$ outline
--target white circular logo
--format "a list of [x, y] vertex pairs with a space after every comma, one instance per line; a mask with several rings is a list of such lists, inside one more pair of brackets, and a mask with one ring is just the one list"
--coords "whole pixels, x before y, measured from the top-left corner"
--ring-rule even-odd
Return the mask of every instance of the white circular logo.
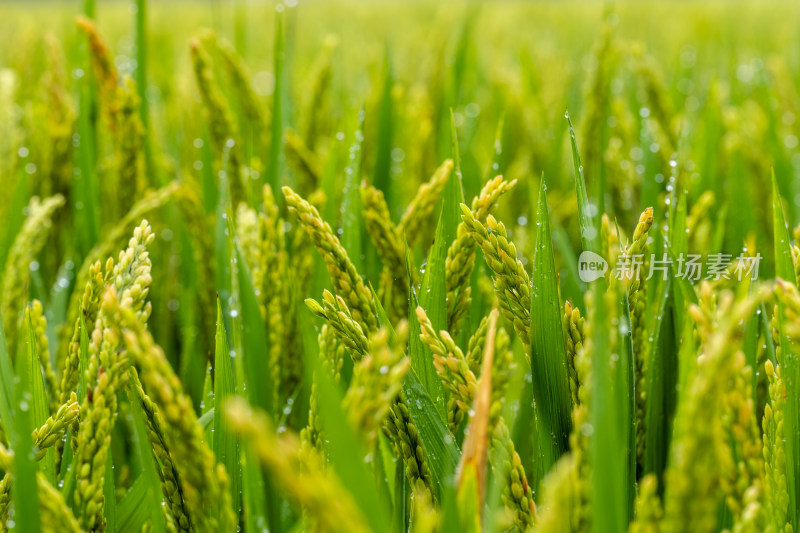
[[581, 280], [587, 283], [594, 281], [604, 276], [608, 269], [608, 262], [601, 256], [591, 251], [583, 251], [579, 257], [578, 262], [578, 273]]

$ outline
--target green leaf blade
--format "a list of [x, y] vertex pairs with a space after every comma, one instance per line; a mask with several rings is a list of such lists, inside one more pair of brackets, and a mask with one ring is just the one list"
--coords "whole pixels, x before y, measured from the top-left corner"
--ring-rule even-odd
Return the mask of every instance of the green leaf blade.
[[[118, 531], [125, 533], [141, 531], [143, 521], [150, 520], [153, 533], [163, 533], [166, 526], [161, 508], [163, 497], [155, 461], [150, 445], [145, 420], [145, 414], [140, 399], [130, 390], [128, 395], [133, 423], [133, 452], [138, 458], [138, 462], [141, 466], [141, 472], [138, 478], [118, 507], [117, 514]], [[140, 480], [142, 485], [142, 489], [133, 490]], [[134, 505], [141, 505], [142, 509], [138, 508], [130, 509]], [[142, 490], [142, 495], [137, 491]]]
[[14, 401], [15, 397], [14, 384], [15, 377], [12, 367], [4, 331], [2, 317], [0, 317], [0, 421], [3, 425], [3, 428], [11, 435], [15, 434], [16, 430], [13, 414], [14, 412]]
[[[793, 525], [797, 526], [800, 515], [800, 442], [797, 435], [800, 425], [800, 365], [798, 359], [797, 348], [786, 335], [784, 325], [787, 321], [784, 305], [778, 298], [778, 315], [781, 333], [780, 342], [785, 370], [784, 375], [786, 382], [785, 428], [786, 464], [786, 471], [789, 496], [789, 514]], [[776, 276], [796, 285], [797, 281], [795, 276], [791, 252], [789, 232], [774, 171], [772, 175], [773, 201], [773, 223]]]
[[[284, 100], [286, 96], [286, 49], [285, 26], [285, 16], [284, 11], [276, 12], [275, 25], [274, 62], [275, 83], [273, 97], [271, 133], [271, 140], [269, 148], [269, 162], [268, 171], [265, 175], [266, 183], [270, 185], [273, 191], [278, 191], [280, 187], [284, 163], [283, 145], [284, 115]], [[277, 195], [276, 200], [280, 205], [283, 201], [282, 195]]]
[[[213, 450], [219, 462], [224, 465], [231, 481], [230, 487], [234, 509], [238, 509], [240, 474], [237, 437], [226, 429], [221, 410], [216, 410], [214, 417]], [[228, 398], [236, 394], [235, 382], [230, 352], [222, 318], [222, 309], [218, 299], [217, 304], [217, 326], [215, 340], [215, 363], [214, 392], [215, 402], [223, 403]]]
[[359, 113], [358, 123], [353, 144], [350, 149], [348, 165], [345, 170], [345, 180], [340, 214], [341, 218], [341, 243], [358, 272], [364, 272], [363, 265], [363, 252], [362, 233], [364, 226], [362, 212], [361, 197], [359, 188], [360, 184], [361, 166], [364, 120], [365, 113], [362, 109]]
[[543, 471], [547, 472], [563, 453], [567, 452], [571, 425], [571, 399], [567, 366], [567, 356], [565, 339], [562, 330], [561, 308], [551, 235], [545, 184], [542, 179], [539, 196], [535, 252], [532, 275], [530, 340], [531, 350], [530, 356], [533, 390], [538, 414], [537, 419], [542, 425], [537, 433], [543, 437]]
[[[26, 357], [21, 354], [19, 356], [27, 370], [20, 375], [20, 380], [27, 379], [27, 383], [22, 387], [30, 391], [31, 404], [31, 421], [34, 428], [39, 428], [46, 422], [50, 415], [49, 408], [49, 401], [46, 391], [34, 329], [29, 317], [26, 316], [28, 333]], [[43, 459], [39, 461], [38, 468], [48, 482], [55, 486], [57, 474], [55, 468], [55, 461], [54, 450], [51, 446]]]
[[576, 191], [581, 233], [581, 240], [584, 251], [591, 251], [598, 254], [600, 250], [599, 241], [599, 233], [594, 219], [596, 207], [592, 206], [589, 202], [583, 167], [581, 163], [575, 132], [570, 118], [567, 111], [565, 114], [567, 120], [572, 150]]
[[[438, 275], [431, 277], [432, 269], [441, 270], [438, 265], [444, 266], [441, 250], [432, 250], [429, 264], [423, 279], [421, 291], [422, 295], [419, 300], [414, 289], [410, 269], [410, 252], [406, 248], [406, 260], [409, 277], [410, 294], [409, 299], [409, 355], [412, 370], [417, 373], [421, 383], [429, 397], [433, 399], [435, 409], [442, 421], [446, 419], [446, 400], [443, 386], [436, 373], [433, 363], [433, 357], [430, 351], [422, 342], [420, 338], [421, 328], [416, 315], [416, 306], [422, 306], [426, 311], [435, 329], [441, 329], [446, 319], [446, 309], [436, 303], [444, 298], [444, 279]], [[442, 228], [440, 216], [440, 223], [437, 229], [437, 235], [441, 235]], [[432, 298], [441, 294], [442, 298]], [[430, 291], [435, 291], [433, 296]], [[434, 287], [429, 286], [433, 283]]]
[[260, 310], [249, 270], [237, 244], [236, 248], [238, 281], [239, 289], [240, 315], [233, 320], [235, 326], [239, 321], [242, 337], [242, 354], [244, 359], [245, 381], [247, 385], [246, 392], [252, 403], [269, 413], [273, 414], [276, 409], [274, 398], [274, 389], [277, 385], [276, 377], [272, 375], [272, 370], [267, 359], [268, 347], [267, 335], [264, 324], [261, 319]]
[[394, 86], [394, 77], [390, 49], [387, 43], [384, 55], [384, 72], [381, 96], [378, 111], [378, 125], [377, 144], [373, 177], [373, 183], [375, 187], [383, 192], [388, 206], [392, 206], [391, 157], [393, 134], [393, 101], [392, 90]]
[[34, 459], [35, 452], [32, 433], [41, 414], [37, 404], [41, 402], [37, 398], [35, 381], [39, 366], [29, 329], [28, 349], [19, 355], [16, 360], [17, 372], [19, 380], [15, 388], [14, 414], [16, 430], [13, 440], [15, 480], [12, 494], [15, 512], [15, 521], [20, 524], [24, 524], [26, 533], [39, 533], [41, 527], [37, 483], [37, 474], [38, 466]]
[[434, 493], [436, 497], [440, 497], [452, 488], [452, 479], [458, 465], [461, 453], [453, 437], [442, 418], [435, 413], [437, 410], [432, 399], [428, 394], [420, 380], [412, 369], [408, 374], [403, 385], [403, 391], [406, 398], [410, 417], [418, 431], [423, 444], [430, 469], [434, 487]]
[[658, 307], [651, 334], [652, 342], [646, 377], [646, 437], [644, 457], [644, 473], [656, 473], [660, 487], [664, 486], [663, 472], [666, 467], [671, 436], [672, 419], [677, 404], [678, 366], [675, 320], [677, 315], [673, 309], [674, 303], [672, 283], [672, 271], [662, 283], [656, 300]]

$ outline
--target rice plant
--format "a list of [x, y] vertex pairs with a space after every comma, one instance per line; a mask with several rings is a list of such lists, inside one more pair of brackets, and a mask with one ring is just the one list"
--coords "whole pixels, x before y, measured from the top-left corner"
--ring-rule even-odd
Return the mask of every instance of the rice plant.
[[798, 121], [797, 6], [686, 4], [567, 5], [390, 3], [108, 2], [85, 1], [79, 13], [71, 3], [5, 3], [0, 25], [0, 354], [0, 532], [506, 532], [790, 532], [800, 527], [800, 164]]

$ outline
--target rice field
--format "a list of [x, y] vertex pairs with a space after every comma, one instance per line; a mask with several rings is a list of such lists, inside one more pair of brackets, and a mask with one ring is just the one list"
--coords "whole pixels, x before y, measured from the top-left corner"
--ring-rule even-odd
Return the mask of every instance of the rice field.
[[0, 532], [414, 532], [793, 532], [800, 524], [800, 9], [792, 2], [428, 2], [298, 1], [66, 1], [3, 2], [0, 11]]

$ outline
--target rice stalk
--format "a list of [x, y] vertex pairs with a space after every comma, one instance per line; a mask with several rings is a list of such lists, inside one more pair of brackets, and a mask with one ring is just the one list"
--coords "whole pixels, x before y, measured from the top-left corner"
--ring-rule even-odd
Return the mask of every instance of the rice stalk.
[[190, 400], [183, 390], [179, 379], [175, 374], [160, 347], [155, 344], [151, 336], [133, 311], [124, 307], [111, 291], [105, 291], [103, 303], [116, 316], [127, 357], [139, 370], [143, 388], [160, 408], [164, 418], [165, 437], [175, 469], [181, 482], [185, 506], [187, 513], [195, 527], [206, 530], [227, 530], [234, 526], [235, 519], [228, 489], [229, 478], [223, 466], [217, 463], [206, 442]]
[[[507, 507], [511, 510], [515, 527], [520, 531], [524, 531], [533, 524], [536, 512], [531, 490], [528, 485], [525, 471], [510, 435], [509, 430], [501, 415], [502, 407], [502, 392], [499, 392], [490, 399], [489, 435], [495, 469], [504, 475], [503, 499]], [[463, 353], [446, 331], [435, 332], [423, 309], [419, 306], [416, 311], [421, 327], [421, 338], [433, 354], [436, 371], [451, 396], [448, 407], [451, 427], [457, 427], [471, 410], [478, 391], [478, 380], [471, 370]], [[500, 365], [509, 365], [503, 350], [497, 350], [502, 354], [498, 359]], [[502, 383], [505, 378], [501, 377], [498, 389], [502, 391]], [[500, 366], [498, 374], [502, 376], [504, 368]]]
[[40, 428], [34, 430], [33, 437], [34, 444], [38, 449], [36, 459], [41, 461], [48, 449], [60, 441], [72, 424], [78, 417], [80, 409], [76, 395], [73, 392], [68, 402], [58, 407]]
[[405, 473], [413, 490], [424, 492], [430, 494], [432, 482], [430, 469], [423, 444], [418, 431], [411, 417], [407, 405], [402, 399], [392, 406], [384, 426], [391, 438], [395, 454], [402, 460], [405, 467]]
[[[471, 292], [470, 279], [475, 263], [475, 242], [465, 222], [461, 222], [458, 227], [456, 238], [448, 249], [445, 269], [446, 273], [448, 315], [447, 322], [448, 330], [457, 335], [460, 328], [460, 322], [464, 315], [468, 311], [471, 300]], [[509, 191], [517, 184], [516, 180], [505, 181], [501, 176], [497, 176], [486, 183], [478, 196], [473, 199], [471, 209], [475, 219], [479, 222], [484, 223], [500, 196]]]
[[[384, 429], [390, 438], [396, 454], [405, 463], [405, 472], [413, 488], [429, 491], [432, 483], [431, 475], [422, 441], [408, 410], [402, 394], [392, 405], [387, 416], [384, 420]], [[328, 331], [334, 334], [347, 346], [351, 349], [350, 354], [354, 361], [358, 362], [368, 355], [369, 342], [361, 326], [354, 318], [344, 299], [329, 295], [324, 307], [315, 301], [307, 302], [312, 311], [325, 318], [331, 317]], [[331, 336], [322, 339], [329, 348], [320, 345], [321, 353], [335, 353], [336, 345], [331, 343]], [[315, 421], [315, 427], [308, 434], [309, 440], [320, 433]]]
[[544, 533], [568, 533], [575, 531], [569, 519], [565, 519], [564, 516], [574, 516], [577, 510], [578, 498], [576, 491], [576, 464], [569, 453], [560, 458], [554, 467], [542, 481], [542, 501], [546, 502], [539, 507], [539, 516], [535, 530]]
[[[67, 398], [75, 391], [79, 380], [81, 319], [79, 315], [74, 321], [71, 338], [68, 344], [65, 358], [60, 368], [61, 380], [59, 388], [60, 402], [66, 402]], [[87, 325], [95, 323], [100, 307], [100, 299], [105, 286], [102, 264], [98, 261], [88, 267], [88, 279], [85, 283], [82, 297], [80, 303], [80, 313], [84, 318]]]
[[405, 235], [408, 245], [413, 247], [420, 235], [420, 231], [429, 221], [449, 179], [454, 165], [452, 160], [447, 159], [438, 167], [429, 181], [421, 185], [417, 193], [404, 212], [398, 224], [398, 229], [401, 235]]
[[660, 530], [660, 522], [663, 517], [663, 511], [660, 499], [657, 490], [658, 480], [654, 475], [650, 474], [642, 478], [639, 485], [640, 486], [638, 498], [636, 504], [635, 519], [631, 524], [630, 533], [658, 533]]
[[144, 129], [139, 111], [140, 102], [134, 81], [130, 79], [120, 80], [111, 54], [93, 22], [85, 17], [79, 17], [76, 21], [79, 28], [87, 35], [94, 70], [99, 83], [104, 112], [112, 137], [115, 150], [112, 167], [115, 180], [112, 198], [116, 200], [117, 213], [125, 213], [134, 202], [138, 191], [143, 188], [144, 160], [142, 156], [144, 148]]
[[409, 289], [405, 258], [405, 246], [402, 235], [393, 223], [383, 192], [364, 182], [360, 188], [364, 222], [367, 232], [376, 248], [383, 266], [379, 288], [379, 297], [384, 302], [391, 323], [396, 323], [400, 318], [408, 315], [408, 299]]
[[284, 134], [284, 149], [287, 162], [295, 171], [301, 179], [302, 190], [314, 190], [320, 185], [324, 170], [322, 165], [317, 155], [309, 148], [298, 134], [288, 128]]
[[422, 491], [416, 490], [412, 493], [411, 530], [415, 533], [434, 533], [440, 530], [442, 519], [438, 510], [427, 491]]
[[[205, 353], [211, 353], [215, 317], [214, 310], [215, 293], [212, 289], [215, 278], [214, 262], [206, 259], [211, 257], [214, 249], [213, 244], [212, 234], [209, 230], [209, 224], [199, 197], [189, 186], [182, 186], [175, 190], [175, 200], [178, 209], [184, 221], [184, 226], [190, 238], [192, 249], [192, 256], [197, 268], [197, 297], [199, 312], [199, 326], [202, 343]], [[155, 202], [153, 206], [147, 209], [156, 209]], [[142, 209], [131, 211], [141, 213]]]
[[9, 252], [2, 280], [2, 297], [0, 297], [0, 314], [3, 318], [3, 325], [7, 343], [12, 359], [17, 350], [21, 316], [20, 311], [26, 307], [32, 267], [37, 268], [36, 258], [47, 241], [48, 232], [52, 227], [52, 219], [54, 212], [64, 204], [65, 200], [60, 194], [40, 201], [37, 197], [32, 198], [27, 208], [27, 217]]
[[770, 403], [765, 406], [762, 423], [763, 435], [764, 481], [764, 515], [766, 519], [766, 528], [771, 531], [783, 531], [789, 526], [788, 515], [789, 496], [786, 476], [784, 472], [786, 461], [784, 426], [783, 422], [785, 398], [785, 384], [783, 380], [781, 364], [775, 365], [769, 359], [764, 366], [769, 382], [769, 397]]
[[316, 315], [326, 320], [330, 326], [337, 332], [338, 336], [349, 350], [353, 358], [357, 363], [370, 350], [366, 335], [359, 323], [353, 319], [350, 311], [343, 299], [325, 290], [323, 294], [323, 303], [321, 304], [312, 299], [305, 300], [309, 309]]
[[50, 350], [49, 349], [49, 341], [47, 335], [47, 320], [44, 314], [42, 303], [38, 300], [33, 300], [30, 309], [30, 320], [33, 327], [40, 363], [43, 370], [48, 396], [50, 399], [50, 412], [55, 413], [58, 408], [58, 382], [52, 367]]
[[[726, 439], [721, 421], [718, 417], [724, 412], [724, 405], [722, 401], [729, 378], [733, 377], [734, 368], [726, 363], [739, 351], [742, 334], [740, 324], [745, 316], [749, 316], [758, 301], [756, 295], [735, 303], [730, 293], [723, 293], [723, 299], [718, 302], [715, 314], [716, 327], [704, 343], [702, 353], [689, 388], [679, 401], [676, 414], [674, 434], [670, 452], [670, 462], [665, 475], [664, 512], [663, 531], [684, 531], [687, 526], [705, 530], [713, 528], [716, 523], [717, 506], [723, 470], [720, 463], [726, 456]], [[691, 306], [690, 311], [701, 323], [703, 319], [697, 306]]]
[[66, 503], [61, 493], [49, 483], [48, 483], [40, 473], [37, 477], [38, 489], [38, 495], [41, 512], [41, 522], [43, 530], [48, 531], [62, 531], [66, 533], [81, 533], [84, 531], [70, 508]]
[[[118, 246], [126, 242], [127, 237], [135, 226], [139, 225], [142, 220], [164, 206], [184, 189], [176, 181], [164, 187], [145, 194], [130, 209], [108, 232], [100, 242], [95, 245], [85, 258], [75, 277], [76, 287], [85, 287], [90, 278], [93, 266], [99, 261], [103, 262], [114, 253]], [[69, 300], [66, 324], [77, 324], [81, 307], [81, 299], [83, 295], [76, 291], [71, 296]], [[63, 330], [63, 335], [70, 335], [74, 330]], [[60, 346], [66, 346], [67, 342], [61, 342]]]
[[[251, 127], [256, 131], [256, 135], [264, 136], [267, 129], [268, 119], [268, 113], [260, 101], [254, 90], [250, 81], [251, 77], [242, 57], [238, 54], [231, 43], [211, 32], [202, 34], [201, 39], [214, 46], [220, 54], [223, 60], [226, 72], [231, 81], [231, 86], [237, 96], [237, 100], [242, 109], [243, 114], [250, 123]], [[260, 142], [262, 147], [266, 147], [266, 143], [263, 138]]]
[[244, 177], [241, 151], [242, 145], [238, 128], [226, 99], [219, 86], [213, 71], [211, 55], [199, 39], [194, 39], [190, 47], [193, 68], [198, 89], [206, 111], [209, 136], [216, 155], [215, 165], [218, 171], [224, 171], [230, 176], [229, 181], [231, 188], [231, 198], [233, 205], [237, 205], [246, 199], [246, 188], [243, 181]]
[[[592, 369], [594, 351], [593, 330], [594, 324], [590, 321], [584, 325], [582, 349], [575, 351], [575, 358], [573, 363], [578, 384], [577, 393], [578, 401], [573, 404], [572, 415], [572, 430], [569, 437], [571, 461], [573, 466], [573, 481], [574, 485], [573, 504], [570, 522], [572, 529], [578, 531], [588, 530], [591, 526], [591, 515], [590, 500], [591, 496], [592, 468], [590, 462], [590, 438], [592, 431], [590, 412], [592, 393], [593, 374]], [[594, 303], [594, 294], [589, 294], [586, 303], [591, 313]]]
[[636, 396], [636, 422], [637, 462], [642, 465], [644, 456], [646, 404], [646, 384], [648, 349], [646, 315], [647, 296], [646, 291], [646, 285], [649, 247], [647, 243], [648, 233], [653, 223], [653, 208], [647, 208], [641, 215], [633, 235], [633, 240], [626, 248], [624, 254], [627, 263], [622, 266], [628, 270], [624, 276], [627, 287], [634, 355], [634, 373]]
[[437, 334], [422, 307], [417, 307], [416, 312], [420, 325], [421, 331], [420, 338], [431, 351], [433, 355], [435, 369], [449, 393], [447, 413], [451, 431], [455, 432], [462, 422], [472, 407], [478, 387], [478, 380], [470, 368], [462, 351], [456, 344], [448, 332], [442, 330]]
[[42, 83], [44, 88], [48, 122], [47, 134], [48, 138], [47, 146], [48, 152], [42, 170], [47, 177], [42, 185], [43, 195], [60, 194], [67, 196], [71, 175], [74, 170], [72, 158], [72, 133], [75, 127], [76, 111], [70, 97], [64, 52], [55, 35], [48, 34], [45, 39], [48, 67]]
[[[126, 379], [128, 360], [120, 354], [121, 337], [114, 323], [114, 309], [110, 308], [111, 300], [104, 297], [91, 337], [89, 349], [90, 358], [87, 371], [88, 401], [81, 406], [80, 425], [76, 440], [76, 471], [77, 479], [75, 502], [80, 510], [82, 527], [91, 531], [104, 531], [106, 527], [106, 518], [103, 512], [105, 498], [103, 489], [106, 473], [106, 464], [111, 438], [111, 429], [117, 416], [117, 393]], [[150, 304], [145, 301], [152, 279], [150, 275], [151, 265], [147, 250], [155, 237], [148, 223], [144, 221], [135, 230], [126, 250], [120, 253], [119, 260], [116, 264], [110, 258], [106, 268], [110, 285], [119, 296], [119, 306], [125, 306], [138, 320], [145, 322], [150, 313]]]
[[580, 392], [581, 382], [579, 378], [577, 367], [578, 366], [577, 359], [583, 348], [584, 336], [584, 327], [585, 319], [580, 315], [580, 310], [569, 302], [565, 302], [564, 309], [563, 325], [567, 351], [567, 366], [569, 374], [570, 388], [573, 406], [577, 406], [580, 402]]
[[[69, 533], [84, 533], [83, 529], [70, 508], [65, 502], [61, 492], [55, 489], [45, 478], [43, 474], [36, 472], [36, 478], [37, 490], [35, 495], [38, 500], [40, 512], [40, 523], [43, 531], [63, 531]], [[0, 444], [0, 468], [7, 473], [0, 482], [0, 527], [4, 528], [8, 526], [13, 527], [14, 522], [9, 515], [10, 494], [14, 484], [13, 464], [14, 454]], [[21, 522], [20, 527], [29, 526]]]
[[332, 57], [339, 44], [339, 38], [334, 35], [329, 35], [324, 39], [322, 49], [311, 67], [312, 72], [310, 76], [312, 80], [309, 90], [305, 92], [303, 106], [306, 111], [303, 115], [304, 119], [300, 130], [309, 150], [314, 151], [321, 136], [327, 134], [331, 126], [329, 116], [326, 112], [329, 108], [328, 96], [331, 91], [332, 67]]
[[709, 249], [712, 237], [713, 225], [711, 214], [715, 201], [714, 194], [710, 191], [706, 191], [696, 200], [687, 216], [686, 225], [689, 230], [688, 236], [689, 240], [688, 249], [701, 252]]
[[192, 531], [192, 525], [185, 506], [182, 486], [168, 447], [165, 436], [165, 421], [158, 407], [144, 391], [135, 369], [131, 369], [130, 381], [131, 387], [141, 403], [145, 418], [145, 423], [149, 443], [152, 448], [152, 454], [155, 459], [161, 484], [161, 489], [166, 502], [165, 511], [178, 531]]
[[467, 351], [465, 357], [470, 370], [476, 375], [480, 375], [480, 371], [482, 363], [484, 347], [489, 321], [488, 315], [481, 319], [475, 331], [469, 339]]
[[529, 353], [530, 307], [530, 278], [517, 256], [515, 244], [509, 240], [505, 226], [491, 215], [487, 216], [485, 225], [478, 221], [472, 211], [462, 203], [463, 220], [469, 233], [483, 252], [488, 266], [495, 273], [494, 288], [500, 304], [500, 308], [507, 320], [511, 322]]
[[376, 330], [378, 326], [377, 317], [377, 311], [371, 294], [347, 254], [344, 248], [327, 223], [322, 220], [316, 208], [300, 197], [290, 187], [283, 187], [283, 191], [289, 210], [294, 213], [324, 259], [332, 282], [336, 291], [340, 295], [350, 308], [354, 319], [368, 332]]
[[254, 411], [243, 401], [234, 399], [229, 401], [225, 407], [225, 415], [231, 425], [254, 452], [262, 468], [273, 474], [287, 494], [309, 513], [324, 531], [354, 533], [370, 531], [365, 518], [339, 480], [330, 469], [324, 469], [315, 455], [302, 452], [295, 436], [287, 433], [277, 437], [271, 424], [263, 413]]
[[389, 345], [389, 332], [384, 327], [371, 337], [368, 355], [355, 366], [351, 382], [343, 400], [343, 406], [351, 423], [367, 444], [370, 450], [374, 448], [380, 427], [401, 390], [403, 380], [410, 367], [410, 360], [403, 354], [403, 343], [407, 334], [407, 326], [399, 325], [393, 345]]
[[763, 447], [756, 417], [752, 391], [752, 368], [746, 365], [744, 354], [738, 351], [731, 364], [736, 372], [732, 387], [724, 397], [725, 414], [723, 418], [723, 424], [731, 436], [729, 448], [729, 459], [722, 463], [726, 470], [722, 480], [722, 487], [726, 497], [726, 502], [732, 513], [735, 525], [745, 522], [751, 523], [750, 527], [760, 528], [762, 521], [761, 495], [764, 483]]
[[0, 481], [0, 531], [7, 531], [6, 525], [8, 521], [9, 510], [11, 499], [11, 484], [12, 478], [11, 474], [6, 473]]

